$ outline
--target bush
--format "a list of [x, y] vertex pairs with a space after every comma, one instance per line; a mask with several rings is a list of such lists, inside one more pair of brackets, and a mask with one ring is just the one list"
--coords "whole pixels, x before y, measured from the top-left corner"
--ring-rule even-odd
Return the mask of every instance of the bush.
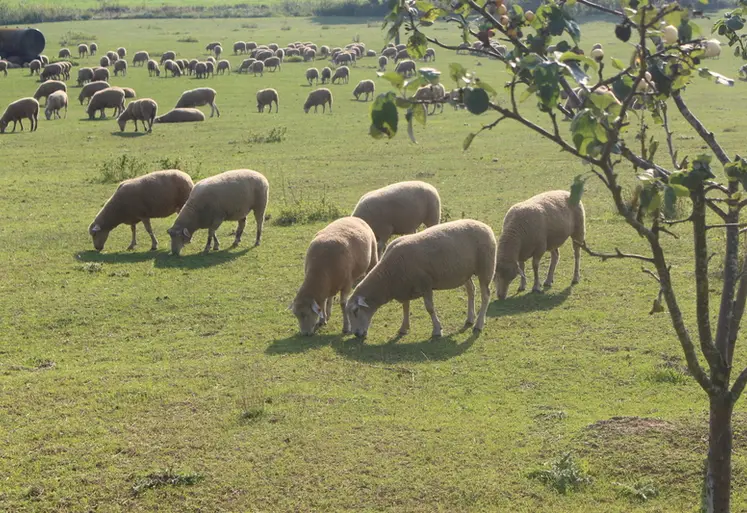
[[119, 157], [110, 159], [102, 163], [99, 168], [100, 177], [98, 182], [102, 183], [118, 183], [124, 180], [134, 178], [146, 173], [147, 163], [137, 157], [131, 157], [124, 154]]
[[248, 143], [260, 144], [265, 143], [276, 143], [280, 142], [285, 139], [285, 136], [287, 131], [287, 127], [273, 127], [267, 134], [255, 133], [251, 133], [248, 137], [246, 141]]
[[286, 57], [283, 62], [289, 62], [293, 63], [302, 62], [304, 61], [302, 56], [298, 55], [291, 55], [293, 56]]
[[339, 207], [329, 202], [325, 196], [320, 199], [315, 201], [303, 200], [284, 205], [273, 223], [279, 226], [290, 226], [296, 224], [310, 224], [323, 221], [328, 222], [335, 220], [343, 216], [343, 214]]

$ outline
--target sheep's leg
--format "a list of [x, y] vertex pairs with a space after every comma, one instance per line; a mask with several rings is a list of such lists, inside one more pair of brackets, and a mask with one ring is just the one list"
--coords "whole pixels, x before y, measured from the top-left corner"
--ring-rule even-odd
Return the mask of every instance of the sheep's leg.
[[534, 282], [532, 290], [532, 292], [542, 293], [542, 288], [540, 287], [539, 272], [539, 265], [541, 258], [541, 254], [539, 257], [535, 256], [532, 260], [532, 265], [534, 277]]
[[543, 286], [548, 288], [551, 287], [554, 281], [554, 274], [557, 264], [559, 260], [559, 248], [550, 251], [551, 257], [550, 264], [547, 277], [543, 285]]
[[405, 335], [409, 332], [410, 326], [410, 301], [402, 301], [403, 314], [403, 318], [401, 326], [399, 330], [399, 335]]
[[212, 238], [213, 240], [213, 250], [217, 252], [220, 248], [220, 244], [217, 237], [217, 227], [213, 232]]
[[255, 246], [260, 246], [263, 228], [265, 208], [254, 208], [254, 214], [257, 227], [256, 237], [255, 242]]
[[217, 115], [217, 117], [220, 117], [220, 112], [218, 107], [216, 103], [214, 101], [212, 104], [212, 108], [213, 106]]
[[138, 132], [138, 128], [137, 119], [135, 119], [134, 122], [135, 128], [135, 132]]
[[203, 254], [208, 254], [210, 250], [212, 241], [213, 239], [214, 229], [210, 228], [208, 232], [207, 242], [205, 247], [203, 250]]
[[525, 262], [521, 261], [518, 265], [521, 272], [520, 275], [520, 285], [518, 291], [519, 292], [523, 292], [526, 288]]
[[149, 218], [143, 218], [142, 222], [145, 229], [150, 236], [152, 244], [151, 247], [151, 251], [154, 251], [158, 249], [158, 243], [157, 239], [154, 234]]
[[325, 323], [329, 321], [331, 317], [332, 312], [332, 308], [334, 296], [331, 296], [326, 299], [325, 304]]
[[486, 315], [490, 301], [490, 287], [489, 289], [490, 282], [488, 279], [487, 281], [479, 280], [481, 295], [481, 306], [476, 323], [473, 330], [475, 332], [482, 331], [484, 328]]
[[246, 223], [246, 216], [238, 221], [238, 224], [236, 232], [235, 239], [231, 247], [232, 248], [236, 248], [240, 244], [242, 236]]
[[350, 333], [351, 331], [350, 321], [346, 309], [346, 304], [351, 292], [351, 288], [343, 288], [340, 293], [340, 305], [342, 313], [343, 321], [343, 325], [342, 332], [344, 335]]
[[[18, 122], [20, 124], [21, 130], [22, 131], [24, 130], [23, 123], [22, 124], [22, 119], [19, 119]], [[15, 131], [15, 120], [14, 123], [14, 130], [12, 131]]]
[[575, 264], [574, 262], [574, 273], [572, 281], [572, 284], [576, 284], [580, 282], [580, 252], [581, 246], [574, 241], [573, 243]]
[[432, 337], [441, 337], [442, 333], [442, 327], [440, 322], [437, 316], [433, 302], [433, 294], [432, 290], [425, 291], [423, 296], [425, 307], [431, 318], [433, 326]]
[[474, 325], [475, 319], [475, 289], [474, 284], [471, 278], [464, 284], [467, 294], [467, 318], [465, 323], [465, 327]]
[[129, 251], [133, 251], [137, 244], [136, 237], [136, 224], [132, 224], [131, 227], [132, 237], [131, 242], [127, 249]]

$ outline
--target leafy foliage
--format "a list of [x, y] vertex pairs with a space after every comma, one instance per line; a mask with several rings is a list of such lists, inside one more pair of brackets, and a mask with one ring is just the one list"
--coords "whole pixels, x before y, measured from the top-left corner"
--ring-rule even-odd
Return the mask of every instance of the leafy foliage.
[[537, 480], [549, 486], [559, 493], [564, 495], [570, 492], [579, 490], [584, 486], [589, 484], [592, 480], [584, 466], [577, 461], [570, 452], [557, 459], [547, 463], [542, 468], [531, 471], [528, 475], [529, 478]]

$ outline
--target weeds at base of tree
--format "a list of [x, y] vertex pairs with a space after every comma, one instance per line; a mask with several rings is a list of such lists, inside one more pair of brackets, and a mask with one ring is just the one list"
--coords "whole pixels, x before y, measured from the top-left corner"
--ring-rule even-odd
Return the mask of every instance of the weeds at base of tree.
[[576, 491], [591, 483], [591, 478], [583, 465], [576, 461], [571, 452], [569, 452], [557, 459], [547, 463], [541, 468], [529, 472], [528, 477], [539, 481], [547, 485], [559, 493], [564, 495], [572, 491]]
[[205, 478], [201, 474], [195, 473], [184, 473], [186, 474], [177, 473], [170, 469], [166, 469], [165, 471], [153, 473], [138, 481], [131, 489], [134, 495], [139, 495], [146, 490], [166, 486], [186, 486], [193, 485]]

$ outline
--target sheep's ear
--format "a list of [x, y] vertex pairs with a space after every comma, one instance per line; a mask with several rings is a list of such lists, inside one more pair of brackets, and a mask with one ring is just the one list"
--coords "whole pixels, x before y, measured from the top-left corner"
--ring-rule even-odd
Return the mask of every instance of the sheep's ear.
[[182, 231], [182, 233], [188, 240], [191, 239], [191, 235], [188, 229], [186, 228], [185, 227]]
[[525, 273], [522, 270], [518, 263], [517, 264], [517, 268], [519, 276], [523, 279], [526, 279]]
[[99, 225], [97, 224], [90, 229], [91, 233], [95, 233], [100, 231], [101, 229]]
[[359, 296], [356, 298], [356, 302], [358, 306], [367, 308], [370, 306], [366, 303], [365, 299], [361, 296]]
[[325, 316], [324, 315], [320, 308], [316, 300], [312, 303], [312, 311], [316, 314], [323, 318]]

